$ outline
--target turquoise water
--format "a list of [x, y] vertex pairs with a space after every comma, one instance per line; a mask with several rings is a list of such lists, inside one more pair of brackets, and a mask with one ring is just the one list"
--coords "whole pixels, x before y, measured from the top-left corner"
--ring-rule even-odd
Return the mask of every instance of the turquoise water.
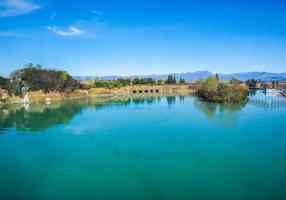
[[286, 199], [286, 98], [277, 96], [267, 96], [259, 91], [253, 91], [248, 101], [229, 106], [205, 102], [191, 96], [167, 96], [163, 97], [85, 99], [51, 103], [50, 105], [36, 104], [23, 107], [15, 106], [0, 109], [0, 199], [137, 199], [189, 199], [201, 200], [208, 199], [227, 200], [240, 199], [261, 200], [265, 199], [278, 200]]

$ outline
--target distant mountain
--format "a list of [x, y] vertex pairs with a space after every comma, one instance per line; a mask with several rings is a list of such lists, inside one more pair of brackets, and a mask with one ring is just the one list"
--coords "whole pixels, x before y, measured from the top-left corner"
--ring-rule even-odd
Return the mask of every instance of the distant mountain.
[[[241, 73], [219, 74], [218, 74], [221, 80], [225, 80], [226, 81], [231, 79], [234, 78], [244, 81], [250, 79], [254, 79], [264, 81], [286, 81], [286, 72], [282, 73], [257, 72], [241, 72]], [[152, 78], [157, 80], [160, 79], [165, 79], [167, 78], [169, 74], [152, 74], [150, 75], [145, 75], [123, 76], [104, 76], [100, 77], [96, 76], [85, 76], [87, 77], [79, 76], [75, 76], [74, 78], [78, 80], [84, 81], [85, 80], [98, 80], [102, 79], [107, 80], [114, 80], [120, 78]], [[177, 73], [172, 73], [169, 75], [175, 76], [178, 81], [181, 77], [187, 81], [195, 81], [201, 79], [205, 79], [211, 76], [213, 76], [216, 74], [209, 71], [196, 71], [198, 72]]]
[[187, 81], [193, 81], [201, 79], [205, 79], [213, 75], [211, 72], [207, 71], [198, 71], [196, 72], [179, 73], [165, 74], [158, 74], [150, 75], [138, 76], [136, 77], [142, 78], [146, 78], [148, 77], [153, 78], [158, 80], [159, 79], [167, 79], [168, 75], [170, 75], [175, 76], [178, 81], [181, 78], [185, 79]]
[[114, 80], [122, 77], [123, 78], [125, 77], [119, 76], [74, 76], [75, 79], [80, 81], [84, 81], [97, 80], [103, 80], [101, 79], [106, 80]]
[[236, 78], [240, 80], [244, 81], [248, 79], [254, 79], [264, 81], [279, 81], [286, 80], [286, 73], [278, 73], [260, 72], [242, 72], [244, 73], [239, 73], [223, 74], [219, 74], [220, 78], [223, 80], [229, 80], [232, 78]]

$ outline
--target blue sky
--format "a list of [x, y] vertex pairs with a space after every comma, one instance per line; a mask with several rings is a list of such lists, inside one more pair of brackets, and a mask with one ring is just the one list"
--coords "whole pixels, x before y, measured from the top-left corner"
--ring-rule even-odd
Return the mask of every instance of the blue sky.
[[29, 63], [39, 63], [46, 67], [67, 70], [73, 75], [125, 75], [182, 72], [205, 70], [222, 73], [252, 71], [286, 72], [286, 1], [272, 0], [242, 0], [238, 1], [222, 0], [131, 0], [10, 0], [0, 0], [0, 75], [6, 76], [13, 70], [18, 69]]

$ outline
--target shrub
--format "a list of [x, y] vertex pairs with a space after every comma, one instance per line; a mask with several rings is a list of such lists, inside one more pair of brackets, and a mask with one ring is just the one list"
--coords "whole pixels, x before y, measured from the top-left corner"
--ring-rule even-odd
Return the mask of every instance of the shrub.
[[218, 78], [214, 77], [210, 77], [201, 83], [198, 90], [198, 96], [202, 97], [204, 99], [209, 100], [207, 101], [222, 102], [235, 103], [240, 101], [244, 99], [249, 95], [249, 91], [247, 85], [240, 82], [236, 80], [228, 83], [224, 83], [220, 82]]

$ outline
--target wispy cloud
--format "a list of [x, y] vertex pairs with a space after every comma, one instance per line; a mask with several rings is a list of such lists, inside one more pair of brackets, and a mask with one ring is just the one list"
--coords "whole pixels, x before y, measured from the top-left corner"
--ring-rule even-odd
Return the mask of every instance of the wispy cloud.
[[73, 26], [70, 27], [66, 30], [62, 30], [54, 26], [53, 27], [49, 26], [48, 25], [47, 29], [52, 32], [58, 35], [63, 36], [74, 36], [83, 35], [85, 32], [82, 30]]
[[[99, 32], [101, 28], [105, 23], [100, 19], [99, 18], [101, 17], [94, 17], [91, 19], [80, 19], [75, 21], [71, 24], [68, 26], [63, 27], [59, 25], [51, 24], [46, 28], [51, 32], [60, 36], [67, 37], [71, 37], [73, 36], [79, 38], [91, 39], [95, 39], [99, 37]], [[102, 13], [96, 10], [90, 10], [91, 13], [98, 15], [102, 15]], [[50, 13], [50, 18], [52, 21], [54, 17], [58, 17], [59, 16], [55, 13]]]
[[90, 10], [91, 13], [98, 15], [102, 15], [102, 12], [95, 10]]
[[23, 34], [15, 33], [17, 32], [7, 31], [3, 31], [5, 32], [0, 32], [0, 37], [21, 37], [22, 35]]
[[2, 0], [4, 1], [0, 1], [0, 17], [17, 16], [27, 14], [32, 12], [36, 10], [41, 8], [41, 6], [36, 4], [33, 2], [29, 0]]

